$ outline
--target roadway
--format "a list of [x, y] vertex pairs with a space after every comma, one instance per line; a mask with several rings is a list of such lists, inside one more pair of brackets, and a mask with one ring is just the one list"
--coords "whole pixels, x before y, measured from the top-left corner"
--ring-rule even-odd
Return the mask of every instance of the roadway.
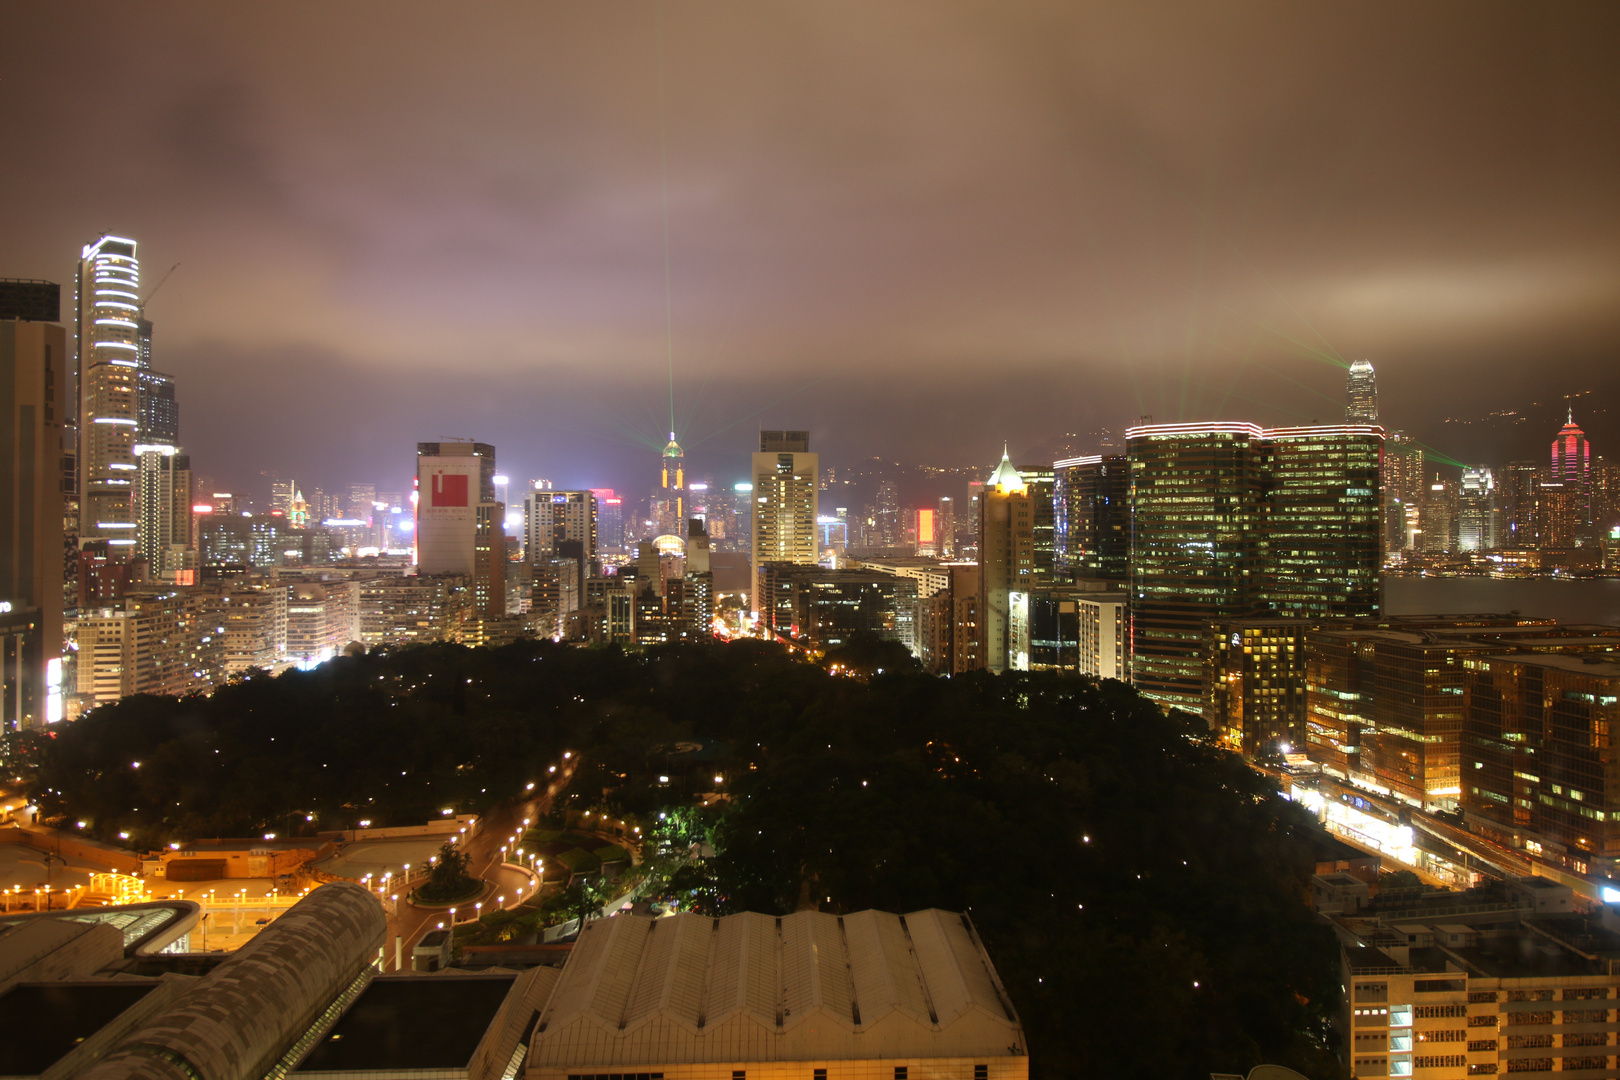
[[[522, 801], [498, 805], [479, 819], [477, 835], [466, 842], [470, 874], [495, 886], [484, 906], [494, 905], [498, 896], [505, 896], [504, 908], [516, 907], [523, 899], [522, 890], [530, 884], [528, 875], [502, 862], [502, 847], [509, 845], [512, 836], [524, 830], [524, 818], [533, 823], [550, 810], [553, 799], [568, 785], [577, 759], [570, 759], [545, 789]], [[400, 939], [402, 965], [409, 970], [411, 949], [424, 932], [449, 920], [447, 911], [416, 908], [407, 903], [405, 894], [401, 894], [394, 914], [389, 917], [385, 948], [387, 969], [394, 970], [395, 939]], [[457, 922], [465, 921], [458, 909]]]

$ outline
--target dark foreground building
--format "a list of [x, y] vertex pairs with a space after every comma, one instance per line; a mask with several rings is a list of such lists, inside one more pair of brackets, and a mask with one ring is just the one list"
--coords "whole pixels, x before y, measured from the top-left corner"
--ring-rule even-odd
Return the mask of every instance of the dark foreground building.
[[200, 911], [189, 901], [0, 917], [0, 1076], [84, 1080], [519, 1080], [708, 1080], [715, 1077], [949, 1077], [1025, 1080], [1027, 1051], [1020, 1023], [969, 919], [949, 912], [762, 915], [645, 917], [623, 915], [588, 923], [562, 965], [384, 975], [386, 918], [376, 898], [356, 884], [340, 883], [319, 887], [233, 955], [182, 952]]

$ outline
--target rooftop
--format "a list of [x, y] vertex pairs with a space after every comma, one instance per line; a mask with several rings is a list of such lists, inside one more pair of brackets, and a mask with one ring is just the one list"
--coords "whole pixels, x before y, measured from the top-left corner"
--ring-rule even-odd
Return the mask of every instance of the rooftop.
[[294, 1075], [311, 1072], [464, 1069], [517, 978], [511, 973], [440, 977], [386, 976], [375, 979], [310, 1054], [294, 1069]]
[[107, 981], [92, 983], [36, 983], [17, 985], [0, 997], [0, 1076], [34, 1076], [43, 1072], [157, 987], [157, 982], [133, 981]]
[[833, 1060], [888, 1058], [999, 1058], [1026, 1053], [1020, 1024], [967, 917], [927, 909], [904, 916], [868, 910], [843, 917], [805, 910], [779, 919], [749, 912], [716, 919], [689, 914], [661, 919], [621, 916], [588, 924], [563, 970], [531, 1043], [530, 1067], [636, 1066], [712, 1062]]

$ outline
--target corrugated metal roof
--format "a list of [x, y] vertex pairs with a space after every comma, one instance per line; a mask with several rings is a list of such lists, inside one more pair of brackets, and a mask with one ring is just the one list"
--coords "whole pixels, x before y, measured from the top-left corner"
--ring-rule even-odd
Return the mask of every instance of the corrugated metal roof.
[[935, 909], [902, 916], [870, 910], [845, 916], [806, 911], [779, 918], [750, 913], [716, 919], [687, 914], [659, 920], [623, 915], [587, 925], [543, 1009], [527, 1060], [531, 1069], [750, 1061], [837, 1060], [868, 1058], [992, 1058], [1025, 1053], [1022, 1029], [967, 918]]

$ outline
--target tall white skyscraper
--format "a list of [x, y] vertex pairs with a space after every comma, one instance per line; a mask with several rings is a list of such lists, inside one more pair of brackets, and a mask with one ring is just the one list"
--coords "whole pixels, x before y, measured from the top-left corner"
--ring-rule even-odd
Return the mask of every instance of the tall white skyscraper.
[[1354, 425], [1375, 425], [1378, 421], [1376, 378], [1374, 369], [1369, 360], [1362, 359], [1352, 362], [1347, 379], [1347, 394], [1346, 423]]
[[752, 534], [753, 541], [751, 607], [756, 613], [760, 610], [760, 582], [762, 566], [769, 563], [814, 565], [818, 562], [817, 519], [819, 506], [818, 455], [809, 451], [807, 431], [760, 431], [760, 450], [752, 455]]
[[134, 448], [139, 441], [139, 371], [142, 362], [139, 320], [139, 268], [135, 240], [105, 235], [82, 251], [77, 283], [75, 326], [77, 393], [77, 458], [80, 545], [106, 545], [106, 555], [118, 560], [129, 559], [136, 545], [135, 491], [138, 468]]

